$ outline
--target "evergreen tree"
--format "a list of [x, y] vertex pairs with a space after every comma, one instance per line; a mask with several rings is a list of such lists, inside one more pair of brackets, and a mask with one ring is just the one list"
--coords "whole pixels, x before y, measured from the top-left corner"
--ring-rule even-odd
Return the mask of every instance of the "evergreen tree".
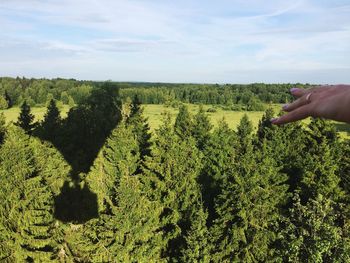
[[120, 178], [124, 175], [131, 175], [135, 173], [137, 168], [140, 156], [138, 144], [133, 135], [130, 127], [126, 127], [124, 121], [115, 128], [107, 139], [103, 147], [100, 151], [98, 156], [94, 162], [91, 172], [87, 175], [86, 180], [92, 191], [98, 195], [98, 205], [100, 213], [106, 213], [113, 204], [111, 197], [115, 198], [116, 190], [118, 187]]
[[304, 205], [302, 204], [298, 193], [295, 193], [293, 200], [293, 206], [290, 210], [290, 217], [279, 234], [282, 239], [281, 261], [286, 262], [348, 262], [350, 258], [349, 242], [348, 238], [344, 238], [344, 234], [341, 227], [336, 224], [339, 220], [339, 215], [334, 209], [335, 203], [319, 194], [315, 199], [311, 199]]
[[26, 133], [30, 135], [35, 125], [33, 123], [34, 119], [34, 115], [31, 114], [31, 109], [29, 105], [28, 105], [26, 101], [25, 100], [21, 106], [21, 110], [18, 120], [15, 124], [23, 129]]
[[11, 98], [6, 90], [5, 91], [4, 96], [7, 102], [8, 108], [11, 108], [13, 105], [12, 99]]
[[193, 137], [196, 139], [197, 143], [197, 147], [201, 150], [203, 150], [206, 144], [210, 138], [210, 132], [213, 126], [212, 125], [207, 115], [204, 110], [203, 106], [201, 105], [197, 113], [194, 117], [193, 132]]
[[74, 100], [70, 95], [68, 98], [68, 104], [70, 108], [71, 108], [75, 106], [75, 101]]
[[243, 154], [248, 150], [246, 149], [252, 145], [251, 142], [252, 138], [251, 134], [253, 130], [253, 126], [247, 115], [248, 114], [244, 114], [240, 121], [240, 122], [237, 128], [237, 138], [238, 142], [237, 147], [237, 151], [239, 154]]
[[209, 263], [211, 256], [210, 251], [210, 247], [209, 232], [207, 226], [207, 213], [204, 211], [201, 202], [197, 205], [200, 206], [193, 212], [195, 213], [192, 217], [191, 226], [189, 230], [185, 239], [186, 241], [185, 245], [181, 252], [182, 256], [181, 258], [181, 262], [194, 262]]
[[305, 133], [303, 156], [299, 160], [300, 165], [297, 186], [291, 189], [298, 189], [294, 194], [292, 206], [288, 211], [285, 225], [280, 228], [283, 260], [291, 262], [347, 262], [349, 259], [349, 244], [347, 220], [347, 209], [342, 203], [344, 199], [344, 191], [340, 188], [339, 167], [340, 160], [339, 151], [339, 143], [334, 128], [328, 123], [320, 119], [313, 119], [308, 126], [308, 130]]
[[300, 182], [301, 196], [303, 202], [311, 198], [315, 199], [319, 194], [334, 201], [340, 200], [344, 194], [340, 187], [339, 168], [340, 157], [338, 153], [339, 145], [335, 131], [330, 124], [320, 119], [314, 119], [309, 125], [309, 131], [306, 140], [306, 152], [304, 155], [302, 162], [302, 177]]
[[180, 138], [185, 140], [186, 139], [193, 135], [193, 129], [194, 131], [193, 125], [193, 121], [192, 116], [189, 111], [187, 106], [185, 105], [181, 105], [179, 109], [179, 112], [175, 121], [175, 131], [176, 133]]
[[86, 179], [90, 187], [98, 196], [98, 205], [100, 214], [99, 218], [91, 220], [82, 228], [78, 232], [71, 231], [68, 235], [68, 241], [73, 250], [73, 258], [83, 260], [85, 256], [91, 262], [159, 262], [160, 252], [160, 239], [158, 218], [160, 211], [158, 206], [148, 200], [143, 192], [143, 186], [139, 181], [138, 177], [134, 175], [138, 164], [139, 158], [138, 144], [133, 135], [130, 127], [125, 127], [125, 123], [121, 123], [112, 133], [106, 142]]
[[230, 173], [225, 180], [222, 186], [222, 192], [216, 201], [216, 209], [218, 216], [211, 230], [213, 237], [213, 262], [265, 262], [271, 260], [274, 256], [273, 244], [277, 238], [273, 228], [280, 216], [280, 208], [285, 201], [287, 186], [284, 184], [286, 177], [279, 173], [275, 163], [273, 159], [269, 158], [264, 150], [262, 152], [249, 150], [241, 158], [239, 163], [233, 164]]
[[61, 239], [60, 232], [60, 223], [54, 220], [53, 214], [54, 204], [53, 205], [54, 196], [62, 184], [68, 173], [68, 167], [61, 156], [49, 146], [27, 136], [19, 128], [11, 128], [7, 133], [5, 142], [0, 151], [0, 177], [2, 184], [0, 191], [1, 204], [0, 205], [0, 240], [2, 245], [0, 247], [0, 258], [9, 262], [46, 262], [52, 260], [57, 257]]
[[144, 157], [150, 155], [150, 153], [151, 141], [150, 143], [151, 138], [150, 127], [149, 129], [148, 119], [144, 117], [143, 112], [140, 101], [137, 95], [136, 95], [132, 101], [131, 105], [131, 109], [129, 118], [127, 120], [127, 124], [131, 124], [133, 128], [133, 132], [136, 136], [139, 146], [141, 159], [144, 160]]
[[3, 110], [8, 108], [8, 101], [4, 97], [0, 95], [0, 110]]
[[157, 136], [155, 140], [155, 144], [150, 157], [146, 157], [145, 165], [142, 178], [148, 188], [147, 192], [151, 201], [157, 202], [163, 208], [160, 216], [161, 230], [163, 234], [163, 239], [165, 243], [162, 247], [162, 258], [167, 259], [171, 262], [179, 262], [181, 255], [181, 249], [186, 245], [186, 237], [193, 221], [192, 215], [195, 215], [194, 210], [200, 198], [200, 189], [197, 181], [201, 168], [201, 154], [196, 148], [194, 140], [190, 138], [183, 140], [175, 134], [170, 121], [170, 116], [166, 115], [162, 125], [157, 132]]
[[258, 128], [257, 132], [258, 140], [261, 141], [264, 139], [271, 140], [273, 136], [273, 132], [276, 128], [277, 127], [273, 125], [270, 120], [274, 117], [274, 112], [272, 108], [268, 108], [265, 112], [261, 120], [259, 121]]
[[210, 139], [207, 143], [203, 151], [203, 168], [200, 177], [200, 182], [202, 186], [202, 194], [205, 206], [208, 211], [208, 219], [209, 225], [216, 216], [214, 206], [214, 201], [215, 199], [221, 191], [221, 187], [231, 168], [234, 163], [236, 154], [235, 152], [236, 138], [234, 133], [228, 126], [226, 122], [223, 120], [219, 122], [218, 127], [214, 131]]
[[52, 99], [49, 103], [48, 108], [47, 106], [47, 111], [42, 122], [41, 122], [37, 132], [42, 139], [47, 140], [53, 142], [57, 141], [57, 136], [59, 132], [59, 130], [61, 126], [61, 120], [60, 113], [56, 105], [56, 101]]

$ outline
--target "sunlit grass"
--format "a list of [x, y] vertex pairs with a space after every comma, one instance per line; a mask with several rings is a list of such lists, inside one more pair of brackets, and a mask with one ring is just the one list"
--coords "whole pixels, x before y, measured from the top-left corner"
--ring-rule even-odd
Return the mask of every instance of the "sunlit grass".
[[[220, 106], [207, 105], [203, 105], [206, 112], [210, 108], [215, 108], [217, 112], [207, 112], [207, 113], [212, 124], [216, 127], [221, 119], [225, 119], [231, 129], [235, 130], [244, 114], [247, 114], [249, 118], [252, 122], [255, 130], [257, 128], [258, 124], [264, 113], [264, 111], [239, 111], [223, 110]], [[151, 130], [153, 131], [159, 127], [162, 122], [162, 114], [166, 111], [170, 113], [172, 117], [172, 121], [174, 122], [178, 112], [178, 108], [167, 107], [164, 105], [144, 104], [144, 113], [148, 120]], [[7, 123], [17, 121], [18, 115], [19, 117], [20, 108], [14, 106], [13, 108], [0, 111], [4, 113]], [[341, 138], [345, 138], [350, 139], [350, 125], [348, 124], [334, 122]], [[41, 120], [46, 112], [46, 107], [33, 107], [32, 110], [36, 120]], [[191, 104], [186, 104], [192, 114], [196, 114], [199, 108], [199, 105]], [[60, 108], [62, 118], [66, 117], [69, 110], [69, 106], [65, 105]], [[274, 104], [270, 106], [274, 109], [276, 114], [280, 111], [281, 105]], [[308, 123], [310, 119], [308, 119], [303, 122]]]
[[[3, 112], [6, 120], [6, 123], [12, 122], [16, 122], [18, 118], [20, 112], [20, 108], [18, 107], [12, 107], [12, 108], [5, 110], [0, 110], [0, 112]], [[47, 108], [45, 107], [32, 107], [31, 110], [32, 113], [35, 117], [35, 121], [42, 120], [47, 110]], [[63, 105], [60, 109], [61, 114], [62, 118], [65, 118], [66, 117], [69, 110], [69, 106], [67, 105]]]

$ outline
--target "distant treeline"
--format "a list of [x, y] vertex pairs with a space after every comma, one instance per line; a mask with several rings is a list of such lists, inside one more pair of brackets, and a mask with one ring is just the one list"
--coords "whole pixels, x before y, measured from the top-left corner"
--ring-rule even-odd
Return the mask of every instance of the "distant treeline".
[[[128, 98], [132, 98], [137, 95], [142, 104], [167, 104], [175, 107], [179, 102], [201, 104], [211, 104], [224, 105], [230, 109], [235, 110], [264, 110], [263, 103], [284, 103], [292, 98], [288, 90], [294, 86], [309, 86], [300, 84], [269, 84], [257, 83], [244, 85], [236, 84], [180, 84], [158, 83], [132, 83], [110, 82], [114, 86], [120, 88], [120, 93], [121, 99], [125, 101]], [[4, 77], [0, 79], [0, 109], [5, 109], [15, 105], [19, 106], [25, 101], [31, 106], [43, 106], [53, 99], [63, 104], [72, 105], [83, 103], [90, 96], [93, 89], [102, 86], [104, 82], [90, 81], [81, 81], [73, 79], [42, 79], [14, 78]]]

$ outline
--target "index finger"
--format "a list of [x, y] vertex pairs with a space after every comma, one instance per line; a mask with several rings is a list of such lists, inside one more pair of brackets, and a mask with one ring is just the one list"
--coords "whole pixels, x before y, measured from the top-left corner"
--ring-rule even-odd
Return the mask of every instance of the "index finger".
[[274, 124], [278, 125], [296, 121], [307, 118], [307, 117], [311, 116], [311, 111], [310, 104], [309, 104], [302, 106], [278, 118], [274, 119], [271, 120], [272, 124]]

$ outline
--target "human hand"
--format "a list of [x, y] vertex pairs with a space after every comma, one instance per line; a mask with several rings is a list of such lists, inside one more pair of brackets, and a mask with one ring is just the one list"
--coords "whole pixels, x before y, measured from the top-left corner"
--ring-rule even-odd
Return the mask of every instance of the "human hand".
[[292, 122], [306, 118], [310, 116], [315, 117], [320, 117], [350, 123], [350, 85], [333, 85], [331, 86], [321, 86], [309, 89], [292, 88], [291, 91], [292, 95], [297, 98], [294, 102], [284, 105], [282, 109], [288, 113], [284, 115], [271, 120], [272, 124], [278, 124], [276, 125]]

